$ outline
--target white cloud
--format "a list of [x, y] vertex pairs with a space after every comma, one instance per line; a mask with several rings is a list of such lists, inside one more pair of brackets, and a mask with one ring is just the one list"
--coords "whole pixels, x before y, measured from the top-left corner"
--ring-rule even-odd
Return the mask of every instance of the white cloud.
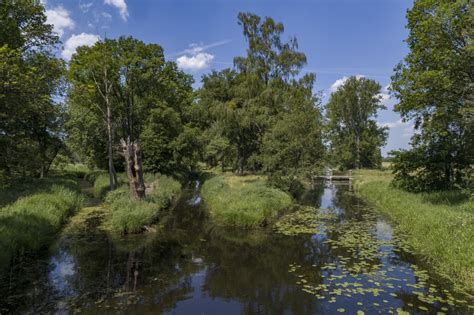
[[93, 4], [93, 2], [88, 2], [90, 3], [80, 3], [79, 6], [80, 10], [84, 13], [87, 13], [92, 6]]
[[188, 70], [195, 71], [204, 69], [208, 67], [213, 59], [214, 59], [214, 56], [208, 53], [202, 52], [198, 52], [191, 56], [188, 56], [184, 55], [176, 59], [178, 67], [184, 70]]
[[104, 17], [106, 19], [111, 19], [112, 17], [109, 13], [105, 12], [103, 12], [101, 13], [102, 17]]
[[376, 123], [380, 126], [383, 127], [394, 128], [408, 125], [408, 122], [403, 122], [402, 119], [400, 119], [394, 122], [390, 122]]
[[189, 45], [189, 48], [179, 52], [170, 54], [167, 56], [179, 56], [176, 60], [178, 67], [184, 70], [195, 71], [201, 70], [209, 67], [215, 56], [212, 54], [205, 52], [210, 48], [212, 48], [224, 45], [230, 43], [233, 39], [227, 39], [219, 41], [206, 45], [193, 43]]
[[65, 43], [64, 48], [62, 52], [62, 55], [64, 59], [69, 60], [75, 52], [78, 47], [81, 46], [85, 45], [87, 46], [91, 46], [95, 43], [100, 40], [99, 36], [95, 34], [82, 33], [77, 35], [73, 34]]
[[121, 18], [126, 22], [129, 15], [127, 5], [125, 2], [125, 0], [104, 0], [104, 3], [110, 5], [114, 6], [114, 7], [118, 8]]
[[383, 88], [382, 92], [378, 94], [382, 103], [383, 104], [388, 108], [390, 109], [391, 108], [395, 105], [396, 101], [396, 99], [392, 98], [390, 94], [389, 87], [390, 89], [390, 84]]
[[[333, 92], [337, 91], [340, 87], [344, 85], [345, 83], [349, 78], [348, 76], [343, 76], [343, 77], [337, 80], [331, 85], [330, 90], [332, 92]], [[359, 79], [364, 77], [364, 75], [361, 75], [359, 74], [355, 76], [357, 77], [355, 78]]]
[[54, 25], [54, 30], [59, 36], [63, 36], [65, 29], [73, 29], [75, 25], [74, 21], [73, 21], [68, 11], [61, 5], [53, 9], [49, 9], [45, 12], [47, 19], [47, 23]]
[[412, 125], [410, 125], [405, 128], [404, 128], [402, 136], [405, 137], [412, 137], [414, 133], [414, 126]]

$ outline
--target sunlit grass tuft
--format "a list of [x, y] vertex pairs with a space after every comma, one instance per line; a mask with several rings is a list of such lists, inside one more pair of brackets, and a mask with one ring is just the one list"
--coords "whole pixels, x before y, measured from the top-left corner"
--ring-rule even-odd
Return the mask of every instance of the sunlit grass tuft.
[[266, 224], [275, 220], [281, 210], [291, 205], [292, 201], [291, 197], [287, 194], [279, 190], [267, 186], [263, 177], [257, 176], [235, 176], [228, 175], [213, 177], [205, 182], [202, 189], [202, 195], [205, 202], [209, 209], [211, 216], [216, 223], [222, 225], [237, 226], [247, 228], [254, 228]]
[[[145, 178], [149, 189], [147, 189], [147, 197], [143, 200], [135, 200], [130, 198], [128, 187], [124, 185], [117, 189], [107, 193], [105, 200], [109, 206], [111, 211], [107, 224], [113, 232], [124, 233], [137, 233], [143, 231], [144, 227], [151, 224], [158, 219], [160, 210], [168, 207], [171, 203], [179, 194], [181, 190], [181, 184], [177, 181], [169, 177], [162, 175], [158, 175], [146, 174]], [[99, 176], [97, 180], [102, 181]]]
[[461, 192], [454, 191], [418, 194], [409, 193], [395, 188], [390, 185], [391, 174], [387, 172], [373, 171], [357, 171], [356, 193], [378, 210], [384, 213], [397, 224], [397, 230], [402, 235], [417, 254], [426, 259], [431, 266], [441, 275], [450, 280], [458, 289], [474, 294], [474, 200], [470, 199]]
[[55, 235], [66, 221], [76, 210], [80, 208], [83, 200], [82, 196], [77, 192], [63, 186], [52, 186], [49, 191], [36, 194], [18, 199], [15, 203], [0, 209], [0, 250], [0, 267], [7, 267], [18, 254], [31, 253], [46, 247], [51, 243]]

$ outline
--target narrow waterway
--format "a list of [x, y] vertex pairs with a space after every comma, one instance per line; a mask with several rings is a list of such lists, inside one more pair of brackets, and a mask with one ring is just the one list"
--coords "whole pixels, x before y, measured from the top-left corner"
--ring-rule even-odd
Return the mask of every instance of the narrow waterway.
[[343, 185], [322, 184], [304, 195], [301, 202], [314, 207], [329, 215], [312, 234], [287, 236], [269, 231], [248, 232], [215, 227], [209, 221], [199, 195], [199, 186], [189, 188], [172, 211], [162, 220], [156, 232], [122, 239], [111, 236], [97, 228], [100, 217], [94, 217], [87, 221], [83, 228], [66, 230], [49, 253], [19, 264], [7, 275], [2, 275], [0, 287], [0, 313], [27, 313], [146, 314], [325, 314], [346, 313], [351, 314], [426, 313], [468, 314], [473, 312], [471, 301], [451, 293], [447, 285], [432, 279], [426, 269], [417, 263], [400, 235], [394, 235], [391, 225], [365, 206]]

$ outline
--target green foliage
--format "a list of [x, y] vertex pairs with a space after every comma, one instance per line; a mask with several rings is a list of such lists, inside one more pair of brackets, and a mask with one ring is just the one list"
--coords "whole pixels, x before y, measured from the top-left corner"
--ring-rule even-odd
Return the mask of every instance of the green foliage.
[[410, 52], [396, 68], [396, 72], [392, 79], [391, 89], [400, 102], [395, 107], [404, 120], [413, 120], [416, 131], [411, 140], [412, 150], [398, 153], [394, 167], [395, 181], [398, 186], [411, 191], [443, 190], [472, 185], [472, 166], [474, 162], [474, 96], [472, 87], [474, 68], [474, 48], [472, 38], [473, 34], [474, 10], [469, 0], [445, 1], [417, 0], [407, 14], [409, 34], [407, 41]]
[[301, 181], [297, 177], [293, 175], [285, 175], [282, 171], [278, 171], [271, 173], [268, 179], [269, 185], [276, 188], [284, 191], [290, 193], [293, 197], [297, 198], [301, 196], [304, 192], [305, 188]]
[[48, 171], [52, 161], [61, 148], [62, 144], [61, 139], [63, 112], [61, 105], [57, 103], [55, 96], [59, 95], [62, 89], [62, 76], [64, 68], [64, 63], [50, 52], [58, 41], [57, 36], [52, 33], [53, 25], [47, 25], [43, 7], [38, 1], [19, 1], [5, 0], [0, 3], [0, 145], [3, 149], [0, 153], [0, 172], [7, 178], [25, 176], [44, 176]]
[[[192, 98], [192, 77], [178, 70], [174, 62], [165, 61], [162, 48], [156, 44], [148, 44], [130, 37], [120, 37], [119, 39], [101, 41], [90, 47], [81, 47], [73, 57], [70, 64], [69, 76], [72, 83], [68, 99], [69, 106], [67, 128], [69, 134], [68, 143], [74, 152], [78, 154], [81, 160], [91, 167], [107, 168], [108, 148], [117, 148], [120, 139], [140, 140], [143, 153], [143, 163], [146, 171], [172, 174], [188, 172], [193, 169], [197, 160], [196, 153], [200, 147], [196, 129], [191, 126], [189, 115]], [[116, 169], [122, 168], [123, 162], [115, 150], [111, 154]]]
[[155, 222], [159, 216], [159, 212], [169, 206], [173, 200], [177, 198], [181, 190], [181, 184], [177, 181], [167, 176], [156, 174], [145, 174], [145, 181], [148, 187], [147, 196], [144, 200], [139, 200], [131, 199], [128, 191], [128, 187], [124, 185], [113, 191], [108, 192], [105, 199], [106, 203], [110, 206], [111, 211], [108, 223], [113, 231], [119, 233], [138, 233], [143, 231], [146, 226]]
[[53, 25], [46, 24], [46, 17], [43, 5], [40, 1], [29, 1], [3, 0], [0, 4], [0, 46], [7, 45], [12, 49], [20, 49], [24, 51], [34, 48], [42, 49], [58, 43], [59, 38], [53, 31]]
[[237, 226], [245, 228], [256, 228], [268, 224], [276, 219], [279, 213], [285, 208], [291, 205], [292, 201], [291, 197], [285, 193], [277, 189], [268, 187], [263, 179], [252, 177], [238, 177], [216, 176], [206, 181], [202, 188], [202, 194], [204, 201], [208, 207], [211, 216], [216, 223], [220, 225]]
[[82, 204], [82, 196], [75, 191], [69, 189], [63, 186], [53, 186], [46, 192], [42, 192], [18, 199], [15, 203], [0, 209], [0, 246], [2, 250], [0, 254], [0, 268], [8, 267], [14, 258], [19, 254], [31, 254], [48, 246], [53, 240], [55, 235], [66, 221]]
[[329, 102], [326, 106], [327, 116], [327, 135], [330, 142], [331, 156], [331, 164], [335, 165], [339, 165], [346, 169], [366, 167], [380, 167], [382, 160], [380, 149], [386, 143], [387, 135], [386, 128], [378, 127], [375, 119], [378, 111], [385, 108], [382, 104], [380, 95], [381, 89], [379, 84], [374, 81], [369, 79], [352, 76], [347, 79], [342, 86], [332, 93]]
[[474, 292], [474, 254], [474, 231], [472, 227], [474, 223], [474, 201], [460, 192], [442, 192], [415, 194], [394, 188], [390, 183], [392, 177], [388, 172], [363, 171], [355, 174], [358, 178], [356, 184], [356, 193], [378, 210], [387, 215], [397, 224], [397, 231], [413, 249], [415, 253], [426, 259], [437, 272], [451, 281], [460, 291]]
[[264, 171], [270, 173], [278, 171], [288, 174], [306, 174], [320, 162], [324, 153], [321, 134], [321, 112], [312, 90], [315, 79], [313, 74], [300, 75], [300, 71], [306, 62], [306, 56], [297, 50], [297, 40], [291, 37], [286, 43], [281, 39], [284, 29], [283, 25], [268, 17], [262, 19], [256, 15], [248, 13], [240, 13], [238, 19], [249, 45], [246, 57], [238, 57], [234, 59], [235, 68], [216, 71], [204, 76], [202, 80], [203, 85], [199, 92], [199, 107], [196, 122], [203, 130], [204, 160], [214, 167], [220, 163], [222, 168], [230, 166], [240, 174], [246, 171]]

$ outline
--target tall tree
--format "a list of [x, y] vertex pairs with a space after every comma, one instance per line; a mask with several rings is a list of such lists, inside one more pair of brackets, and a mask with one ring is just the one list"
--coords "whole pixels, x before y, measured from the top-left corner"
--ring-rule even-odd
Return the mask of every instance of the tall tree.
[[[207, 138], [206, 155], [211, 163], [217, 158], [223, 163], [231, 163], [240, 175], [244, 170], [273, 172], [287, 164], [276, 161], [275, 150], [279, 145], [297, 146], [296, 143], [283, 143], [289, 139], [283, 135], [297, 119], [298, 111], [303, 110], [308, 116], [308, 129], [315, 133], [301, 134], [310, 147], [321, 145], [321, 135], [319, 125], [320, 111], [316, 104], [316, 99], [312, 93], [314, 75], [305, 75], [299, 80], [301, 69], [307, 61], [305, 55], [297, 50], [298, 46], [295, 37], [286, 42], [281, 39], [284, 29], [283, 24], [276, 22], [270, 17], [262, 18], [250, 13], [239, 13], [238, 22], [248, 43], [247, 56], [234, 58], [234, 68], [212, 73], [203, 77], [203, 86], [199, 93], [200, 106], [207, 114], [203, 116], [208, 118], [203, 125], [205, 138]], [[309, 156], [303, 153], [292, 156], [292, 160], [298, 165], [312, 164], [302, 158]], [[317, 149], [311, 160], [321, 159], [320, 153]], [[293, 140], [300, 141], [300, 139], [289, 137]]]
[[332, 161], [345, 168], [379, 167], [381, 163], [381, 154], [380, 149], [385, 144], [387, 137], [386, 128], [378, 127], [375, 120], [378, 111], [385, 108], [379, 95], [381, 91], [381, 86], [373, 80], [352, 76], [347, 79], [341, 87], [331, 94], [329, 102], [326, 106], [328, 139], [330, 143]]
[[[74, 123], [77, 123], [79, 119], [83, 118], [83, 114], [90, 114], [99, 118], [97, 119], [105, 122], [109, 179], [109, 185], [111, 190], [116, 188], [117, 184], [117, 178], [113, 160], [114, 137], [115, 133], [114, 129], [116, 124], [115, 116], [119, 110], [118, 105], [113, 101], [114, 93], [114, 86], [119, 79], [119, 66], [117, 61], [113, 56], [113, 42], [109, 40], [97, 42], [93, 47], [79, 47], [70, 62], [69, 77], [71, 83], [71, 87], [69, 93], [70, 115], [79, 114], [79, 117], [69, 116], [73, 119], [69, 126], [70, 128], [74, 128]], [[86, 112], [74, 108], [74, 107], [85, 108]], [[82, 136], [74, 133], [72, 135]]]
[[0, 3], [0, 143], [5, 150], [0, 151], [0, 170], [8, 176], [21, 175], [46, 175], [50, 165], [62, 145], [62, 133], [63, 109], [58, 97], [62, 93], [64, 63], [52, 55], [59, 38], [52, 32], [53, 26], [47, 24], [43, 6], [37, 1], [21, 1], [5, 0]]
[[[125, 158], [125, 166], [129, 179], [130, 194], [136, 198], [143, 198], [145, 191], [142, 166], [142, 150], [146, 169], [158, 172], [169, 171], [161, 169], [157, 163], [162, 163], [164, 158], [177, 160], [173, 153], [181, 152], [180, 159], [189, 153], [186, 146], [192, 132], [182, 126], [186, 123], [186, 106], [190, 106], [192, 91], [190, 77], [179, 71], [174, 63], [165, 61], [162, 48], [155, 44], [146, 44], [136, 39], [122, 37], [115, 40], [100, 41], [91, 47], [80, 47], [71, 60], [70, 67], [71, 88], [69, 95], [69, 110], [70, 118], [67, 126], [70, 131], [69, 143], [77, 148], [84, 143], [93, 143], [94, 139], [107, 144], [107, 151], [111, 188], [113, 189], [116, 182], [114, 178], [114, 152], [117, 147], [121, 147], [121, 153]], [[179, 149], [166, 156], [157, 154], [160, 149], [165, 152], [171, 138], [163, 139], [162, 131], [171, 132], [179, 145]], [[88, 125], [93, 126], [103, 125], [99, 128], [106, 134], [89, 133]], [[95, 153], [88, 150], [83, 150], [83, 156]], [[176, 129], [166, 129], [176, 122]], [[85, 128], [86, 134], [79, 132]], [[99, 158], [105, 154], [98, 154]]]
[[411, 140], [412, 150], [397, 152], [394, 165], [395, 183], [404, 188], [414, 191], [448, 189], [458, 186], [466, 186], [471, 181], [474, 158], [474, 48], [473, 40], [474, 16], [472, 1], [466, 0], [447, 1], [440, 0], [416, 0], [407, 15], [409, 34], [407, 41], [410, 52], [396, 68], [396, 72], [392, 79], [392, 90], [399, 101], [395, 108], [405, 120], [413, 120], [416, 131]]

